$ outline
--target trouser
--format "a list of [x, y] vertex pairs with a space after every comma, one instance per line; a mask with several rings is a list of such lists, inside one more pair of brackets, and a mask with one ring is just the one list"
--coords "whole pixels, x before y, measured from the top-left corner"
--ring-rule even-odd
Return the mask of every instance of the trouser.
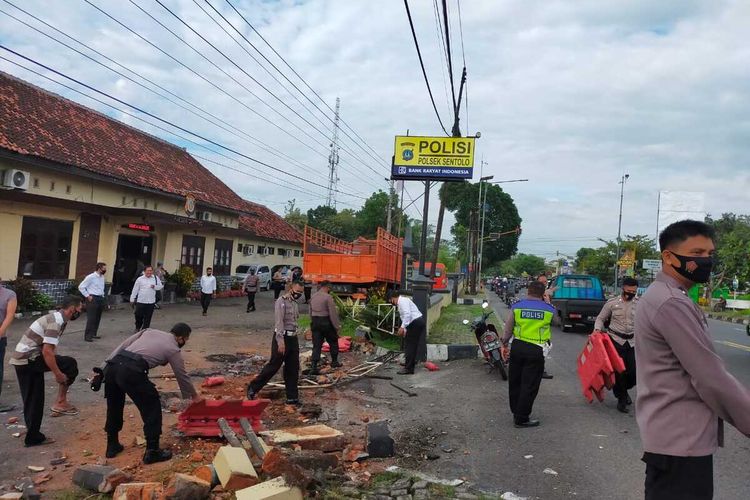
[[324, 340], [328, 342], [330, 349], [331, 358], [332, 362], [337, 361], [339, 352], [338, 343], [338, 334], [329, 317], [312, 317], [311, 326], [313, 341], [313, 349], [311, 358], [311, 362], [315, 364], [319, 363]]
[[613, 337], [613, 343], [615, 348], [619, 355], [623, 360], [626, 370], [622, 373], [616, 373], [616, 380], [613, 389], [614, 396], [619, 399], [628, 397], [627, 391], [636, 385], [636, 364], [634, 348], [627, 343], [621, 345], [615, 342]]
[[247, 306], [247, 311], [255, 310], [255, 297], [257, 292], [253, 291], [248, 291], [247, 294], [248, 299]]
[[104, 428], [108, 435], [115, 435], [120, 432], [123, 426], [123, 414], [125, 402], [125, 395], [129, 396], [139, 411], [143, 422], [143, 430], [149, 449], [157, 449], [162, 427], [162, 417], [160, 397], [155, 385], [149, 380], [147, 366], [136, 361], [117, 355], [107, 365], [105, 372], [105, 396], [107, 404], [106, 424]]
[[414, 372], [417, 359], [417, 355], [421, 338], [426, 334], [426, 324], [423, 316], [414, 320], [406, 327], [405, 344], [404, 348], [405, 354], [405, 371]]
[[508, 373], [509, 395], [510, 408], [514, 416], [516, 423], [522, 423], [528, 420], [532, 410], [534, 401], [538, 393], [544, 370], [544, 358], [541, 346], [516, 339], [512, 344], [509, 361]]
[[102, 313], [106, 305], [106, 299], [102, 296], [92, 296], [93, 298], [91, 301], [86, 303], [87, 320], [84, 335], [85, 339], [91, 339], [97, 335]]
[[274, 333], [271, 349], [271, 357], [256, 378], [250, 383], [250, 387], [254, 393], [258, 393], [271, 379], [278, 371], [283, 363], [284, 367], [283, 372], [287, 399], [293, 400], [299, 398], [298, 389], [299, 367], [300, 367], [299, 354], [299, 342], [296, 335], [290, 336], [284, 336], [285, 350], [283, 354], [279, 354], [276, 336]]
[[155, 306], [155, 304], [150, 304], [136, 303], [134, 315], [135, 315], [135, 323], [136, 331], [140, 331], [141, 329], [145, 329], [150, 327], [152, 317]]
[[[37, 444], [45, 440], [45, 436], [40, 431], [44, 412], [45, 392], [44, 373], [50, 370], [41, 355], [26, 365], [15, 365], [16, 372], [24, 408], [24, 418], [27, 429], [25, 440], [25, 445], [32, 445]], [[78, 367], [75, 359], [67, 356], [56, 355], [55, 359], [58, 367], [68, 378], [68, 386], [72, 385], [78, 374]]]
[[0, 339], [0, 397], [2, 394], [3, 383], [4, 377], [4, 370], [5, 362], [4, 358], [7, 344], [7, 337], [3, 335]]
[[156, 304], [160, 303], [163, 299], [163, 294], [162, 290], [157, 290], [155, 293], [155, 302]]
[[305, 286], [304, 289], [304, 297], [306, 305], [308, 303], [309, 303], [311, 297], [312, 287], [310, 286]]
[[208, 309], [212, 299], [212, 294], [209, 294], [201, 292], [201, 297], [200, 301], [204, 315], [206, 313]]
[[713, 456], [683, 457], [664, 455], [645, 452], [641, 460], [646, 463], [645, 500], [709, 500], [713, 498]]
[[285, 287], [281, 284], [273, 284], [274, 298], [274, 300], [278, 299], [280, 295], [284, 288]]

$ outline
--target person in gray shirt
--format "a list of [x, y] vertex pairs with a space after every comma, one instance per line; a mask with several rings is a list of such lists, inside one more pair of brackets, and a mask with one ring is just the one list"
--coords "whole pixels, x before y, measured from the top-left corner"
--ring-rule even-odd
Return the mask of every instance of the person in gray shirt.
[[713, 454], [723, 443], [723, 421], [729, 422], [745, 435], [750, 437], [750, 390], [729, 374], [714, 348], [704, 313], [686, 294], [695, 283], [708, 283], [714, 262], [714, 229], [703, 222], [684, 220], [670, 225], [661, 234], [659, 239], [663, 268], [639, 302], [635, 317], [635, 349], [637, 365], [637, 385], [636, 418], [640, 431], [644, 452], [642, 460], [646, 463], [645, 500], [700, 500], [713, 498]]
[[[2, 394], [4, 362], [4, 358], [7, 345], [7, 331], [15, 317], [17, 305], [17, 298], [15, 292], [0, 285], [0, 395]], [[11, 411], [16, 407], [13, 405], [5, 405], [0, 402], [0, 413]]]

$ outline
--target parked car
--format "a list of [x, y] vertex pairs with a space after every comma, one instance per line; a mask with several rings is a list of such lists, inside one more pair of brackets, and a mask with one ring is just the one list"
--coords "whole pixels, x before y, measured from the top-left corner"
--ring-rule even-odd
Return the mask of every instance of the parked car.
[[264, 264], [241, 264], [236, 267], [233, 278], [241, 282], [244, 280], [251, 270], [254, 270], [259, 279], [259, 288], [262, 290], [268, 290], [272, 274], [268, 265]]
[[573, 325], [593, 325], [598, 315], [606, 302], [603, 288], [600, 281], [597, 277], [589, 275], [561, 275], [550, 280], [550, 287], [556, 287], [552, 297], [552, 304], [557, 310], [558, 318], [562, 331], [568, 331]]

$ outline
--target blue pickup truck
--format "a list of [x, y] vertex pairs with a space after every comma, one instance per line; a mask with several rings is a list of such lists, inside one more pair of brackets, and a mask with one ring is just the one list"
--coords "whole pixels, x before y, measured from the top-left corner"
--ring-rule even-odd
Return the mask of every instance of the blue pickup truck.
[[551, 298], [552, 304], [557, 310], [558, 321], [563, 332], [567, 331], [575, 325], [593, 325], [598, 315], [606, 302], [602, 285], [597, 277], [589, 275], [559, 275], [550, 281], [550, 289], [554, 290]]

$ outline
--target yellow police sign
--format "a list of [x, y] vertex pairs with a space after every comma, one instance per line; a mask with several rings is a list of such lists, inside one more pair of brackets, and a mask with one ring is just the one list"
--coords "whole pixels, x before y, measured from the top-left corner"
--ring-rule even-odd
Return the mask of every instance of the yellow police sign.
[[398, 179], [471, 179], [473, 171], [475, 146], [475, 138], [447, 137], [396, 136], [392, 177]]

